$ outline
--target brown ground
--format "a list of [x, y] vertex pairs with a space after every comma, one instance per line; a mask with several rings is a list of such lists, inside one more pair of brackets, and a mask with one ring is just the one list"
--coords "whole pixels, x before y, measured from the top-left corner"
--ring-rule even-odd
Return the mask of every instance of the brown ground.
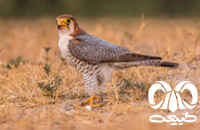
[[[156, 113], [163, 115], [173, 114], [168, 111], [158, 110], [153, 110], [148, 103], [148, 89], [154, 82], [160, 80], [165, 81], [173, 87], [181, 81], [188, 80], [195, 84], [200, 94], [200, 41], [199, 42], [200, 34], [200, 20], [196, 19], [177, 19], [173, 20], [163, 19], [148, 19], [149, 23], [145, 25], [139, 20], [112, 20], [107, 18], [95, 20], [84, 20], [78, 19], [81, 27], [85, 29], [89, 33], [100, 37], [111, 42], [121, 45], [135, 52], [140, 53], [161, 56], [166, 60], [180, 63], [180, 67], [176, 69], [149, 67], [130, 68], [122, 71], [115, 71], [111, 82], [106, 85], [104, 91], [99, 94], [104, 99], [100, 102], [101, 106], [90, 111], [84, 108], [74, 108], [74, 105], [78, 104], [86, 99], [88, 95], [83, 92], [83, 82], [79, 73], [62, 60], [58, 48], [58, 36], [55, 24], [55, 19], [50, 18], [45, 19], [29, 20], [18, 20], [14, 19], [6, 20], [0, 20], [0, 110], [0, 129], [30, 130], [61, 129], [136, 129], [144, 130], [148, 129], [152, 130], [179, 129], [200, 129], [200, 107], [199, 103], [193, 110], [188, 110], [190, 114], [195, 114], [197, 117], [197, 122], [193, 123], [186, 123], [182, 126], [171, 126], [167, 123], [159, 124], [154, 124], [149, 122], [149, 116]], [[181, 96], [186, 100], [191, 101], [191, 95], [186, 92]], [[163, 95], [158, 93], [155, 99], [160, 100]], [[47, 52], [43, 47], [50, 47], [51, 49]]]

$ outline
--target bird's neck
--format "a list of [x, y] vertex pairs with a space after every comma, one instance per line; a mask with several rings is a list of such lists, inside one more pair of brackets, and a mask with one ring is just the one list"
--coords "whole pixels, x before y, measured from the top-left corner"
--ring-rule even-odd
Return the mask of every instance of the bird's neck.
[[66, 41], [67, 42], [73, 39], [75, 37], [68, 35], [59, 34], [59, 41], [65, 42]]
[[75, 29], [73, 33], [69, 35], [75, 37], [81, 35], [88, 35], [83, 29], [79, 28]]
[[63, 33], [59, 31], [59, 48], [62, 54], [62, 56], [66, 58], [68, 51], [68, 47], [69, 41], [73, 39], [73, 37], [69, 35]]
[[61, 38], [66, 37], [70, 38], [73, 37], [71, 38], [81, 35], [88, 35], [88, 33], [84, 31], [84, 30], [80, 28], [77, 28], [69, 32], [63, 29], [64, 30], [59, 30], [59, 37]]

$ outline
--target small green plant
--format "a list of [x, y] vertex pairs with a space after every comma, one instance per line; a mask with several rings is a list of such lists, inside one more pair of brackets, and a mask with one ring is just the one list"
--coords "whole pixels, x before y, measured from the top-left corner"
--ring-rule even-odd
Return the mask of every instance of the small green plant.
[[58, 76], [57, 76], [52, 80], [48, 80], [47, 83], [43, 82], [39, 82], [38, 84], [39, 88], [41, 88], [43, 91], [47, 92], [49, 96], [54, 97], [54, 92], [57, 90], [61, 83], [62, 79]]
[[[53, 97], [54, 97], [54, 94], [57, 90], [61, 84], [62, 80], [63, 79], [59, 76], [58, 72], [60, 71], [57, 71], [57, 73], [53, 75], [51, 72], [51, 64], [49, 63], [49, 59], [50, 59], [48, 54], [51, 48], [49, 47], [44, 47], [45, 53], [45, 60], [44, 60], [45, 62], [43, 68], [44, 71], [47, 77], [47, 80], [45, 81], [38, 82], [38, 87], [40, 88], [45, 92], [46, 92], [48, 96]], [[62, 63], [61, 64], [62, 66]]]
[[46, 54], [45, 59], [45, 65], [43, 67], [44, 70], [47, 75], [49, 75], [51, 71], [51, 66], [48, 61], [49, 61], [49, 59], [48, 52], [49, 52], [51, 48], [49, 47], [44, 47], [45, 53]]
[[119, 89], [119, 94], [124, 96], [120, 96], [122, 97], [120, 98], [125, 97], [129, 98], [133, 93], [136, 97], [138, 96], [140, 97], [137, 98], [142, 98], [140, 96], [142, 95], [144, 95], [145, 88], [145, 84], [143, 83], [141, 83], [137, 81], [136, 82], [134, 81], [130, 81], [126, 79], [122, 79], [124, 80], [119, 84], [117, 85]]
[[5, 67], [8, 69], [12, 69], [13, 67], [16, 68], [21, 64], [19, 63], [23, 63], [24, 65], [25, 61], [21, 58], [23, 57], [19, 56], [15, 59], [12, 59], [8, 61]]
[[140, 84], [138, 81], [134, 82], [136, 81], [132, 81], [132, 82], [126, 79], [123, 79], [123, 82], [117, 85], [120, 86], [120, 91], [121, 89], [123, 93], [123, 90], [136, 89], [141, 89], [139, 90], [144, 91], [145, 86], [144, 83], [141, 82]]
[[43, 67], [44, 70], [47, 75], [49, 75], [51, 71], [51, 65], [46, 63], [45, 64]]

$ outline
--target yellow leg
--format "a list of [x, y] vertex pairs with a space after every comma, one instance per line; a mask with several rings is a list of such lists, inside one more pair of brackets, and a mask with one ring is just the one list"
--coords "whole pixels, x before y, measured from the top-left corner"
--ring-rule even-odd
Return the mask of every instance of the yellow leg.
[[100, 100], [101, 98], [98, 96], [92, 96], [89, 98], [81, 104], [81, 106], [85, 106], [85, 105], [89, 104], [90, 107], [99, 107], [101, 105], [97, 104], [93, 104], [93, 101], [96, 99]]

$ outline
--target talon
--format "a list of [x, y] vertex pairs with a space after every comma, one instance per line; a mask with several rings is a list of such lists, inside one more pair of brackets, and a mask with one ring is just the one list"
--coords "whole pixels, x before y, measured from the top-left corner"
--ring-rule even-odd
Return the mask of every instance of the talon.
[[94, 104], [89, 106], [92, 108], [99, 107], [100, 107], [100, 104]]
[[98, 96], [91, 96], [91, 97], [87, 99], [87, 100], [82, 103], [81, 102], [81, 106], [85, 106], [85, 105], [89, 104], [89, 106], [94, 108], [95, 107], [100, 107], [100, 104], [93, 104], [93, 102], [95, 99], [100, 100], [102, 98]]

